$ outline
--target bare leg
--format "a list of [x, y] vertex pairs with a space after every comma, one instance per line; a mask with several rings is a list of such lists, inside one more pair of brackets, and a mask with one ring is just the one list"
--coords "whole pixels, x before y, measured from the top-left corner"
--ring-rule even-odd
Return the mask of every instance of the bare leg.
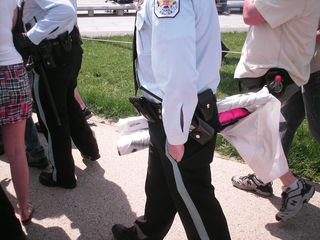
[[283, 175], [279, 178], [282, 183], [284, 187], [286, 187], [294, 183], [297, 179], [292, 173], [293, 172], [289, 171]]
[[7, 124], [2, 126], [3, 138], [5, 152], [9, 161], [12, 179], [21, 213], [21, 221], [25, 220], [29, 217], [31, 209], [30, 210], [28, 189], [29, 183], [29, 171], [26, 158], [24, 137], [25, 131], [25, 127], [26, 121], [24, 120], [18, 122], [14, 124]]
[[79, 104], [81, 108], [82, 111], [86, 106], [85, 102], [83, 101], [78, 90], [77, 89], [76, 87], [74, 91], [74, 96], [75, 98]]

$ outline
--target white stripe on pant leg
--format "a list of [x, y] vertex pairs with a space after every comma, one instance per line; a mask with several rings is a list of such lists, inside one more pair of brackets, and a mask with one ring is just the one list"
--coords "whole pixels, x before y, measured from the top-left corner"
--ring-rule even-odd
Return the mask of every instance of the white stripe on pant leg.
[[55, 166], [54, 157], [52, 149], [52, 141], [50, 133], [50, 131], [48, 131], [48, 128], [44, 112], [41, 104], [39, 92], [39, 80], [40, 82], [39, 76], [34, 70], [33, 72], [34, 80], [33, 82], [34, 94], [35, 100], [37, 104], [39, 114], [41, 119], [47, 130], [48, 136], [48, 158], [53, 167], [53, 169], [52, 176], [54, 181], [57, 181], [57, 175]]
[[189, 214], [190, 214], [196, 229], [199, 235], [201, 240], [208, 240], [210, 239], [204, 225], [199, 213], [190, 196], [187, 191], [185, 186], [179, 169], [177, 163], [171, 156], [168, 152], [168, 142], [166, 142], [165, 146], [165, 150], [166, 156], [170, 161], [172, 165], [177, 189], [189, 212]]

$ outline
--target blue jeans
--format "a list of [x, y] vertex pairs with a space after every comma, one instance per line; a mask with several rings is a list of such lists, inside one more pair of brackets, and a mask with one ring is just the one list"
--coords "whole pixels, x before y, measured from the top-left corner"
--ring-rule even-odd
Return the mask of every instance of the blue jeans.
[[40, 144], [38, 136], [38, 132], [36, 127], [34, 123], [32, 118], [31, 117], [26, 120], [25, 139], [26, 150], [31, 157], [36, 160], [39, 160], [45, 157], [46, 157], [43, 146]]
[[287, 156], [293, 140], [294, 135], [296, 131], [306, 116], [310, 133], [315, 139], [320, 144], [320, 71], [319, 71], [312, 74], [311, 75], [308, 83], [301, 87], [301, 91], [295, 93], [291, 98], [286, 101], [282, 103], [281, 111], [283, 115], [287, 122], [280, 125], [280, 131], [282, 144], [285, 155]]

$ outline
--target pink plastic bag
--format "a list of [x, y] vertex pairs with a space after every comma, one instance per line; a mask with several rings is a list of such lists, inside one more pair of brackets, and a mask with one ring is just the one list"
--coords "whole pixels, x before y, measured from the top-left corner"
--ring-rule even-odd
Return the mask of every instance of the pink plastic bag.
[[243, 108], [234, 108], [236, 109], [232, 109], [222, 112], [219, 113], [219, 120], [222, 126], [229, 125], [239, 120], [240, 119], [245, 117], [249, 115], [250, 113], [247, 109]]

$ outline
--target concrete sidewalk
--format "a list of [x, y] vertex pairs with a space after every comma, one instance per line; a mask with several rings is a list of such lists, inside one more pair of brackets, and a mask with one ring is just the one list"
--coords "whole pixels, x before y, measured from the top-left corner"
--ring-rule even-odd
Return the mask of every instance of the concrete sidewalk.
[[[77, 149], [72, 150], [76, 163], [76, 172], [78, 179], [78, 187], [72, 190], [44, 187], [38, 182], [39, 170], [30, 169], [30, 193], [31, 201], [35, 209], [34, 217], [31, 224], [24, 229], [31, 240], [112, 240], [111, 228], [114, 223], [120, 223], [130, 226], [136, 217], [143, 214], [145, 201], [144, 186], [147, 164], [147, 149], [129, 155], [119, 156], [117, 152], [116, 144], [119, 134], [115, 125], [103, 119], [94, 116], [89, 121], [96, 135], [101, 151], [101, 159], [96, 162], [83, 162]], [[278, 223], [274, 217], [281, 204], [281, 193], [280, 184], [277, 180], [274, 184], [275, 196], [268, 198], [259, 197], [253, 194], [236, 189], [231, 184], [230, 178], [236, 174], [248, 174], [250, 170], [247, 165], [224, 159], [216, 155], [211, 166], [213, 183], [216, 189], [216, 194], [222, 206], [229, 224], [232, 239], [239, 240], [262, 240], [277, 239], [294, 240], [298, 239], [309, 240], [319, 239], [320, 233], [320, 185], [315, 183], [316, 192], [310, 203], [305, 206], [299, 215], [288, 222]], [[3, 179], [11, 179], [9, 165], [2, 154], [0, 164], [2, 185], [8, 193], [12, 202], [16, 202], [12, 181]], [[166, 240], [182, 240], [186, 238], [180, 219], [177, 216]], [[46, 144], [41, 133], [40, 135], [44, 144]]]
[[[30, 168], [30, 193], [31, 201], [35, 209], [34, 217], [31, 224], [24, 228], [30, 240], [112, 240], [111, 228], [114, 223], [121, 223], [130, 226], [136, 217], [143, 214], [145, 201], [144, 186], [147, 164], [147, 149], [129, 155], [119, 156], [117, 152], [116, 144], [119, 134], [115, 125], [104, 119], [94, 116], [89, 120], [96, 135], [101, 152], [101, 159], [96, 162], [83, 162], [77, 149], [72, 150], [76, 165], [76, 172], [78, 179], [78, 187], [72, 190], [44, 187], [38, 182], [39, 170]], [[244, 174], [251, 172], [247, 165], [224, 159], [216, 155], [211, 166], [213, 183], [216, 189], [216, 194], [224, 210], [229, 226], [232, 238], [236, 240], [264, 240], [275, 239], [294, 240], [298, 239], [309, 240], [315, 240], [320, 239], [320, 185], [315, 183], [316, 192], [310, 203], [305, 206], [299, 215], [288, 222], [278, 223], [274, 217], [281, 204], [281, 191], [279, 181], [274, 182], [275, 196], [268, 198], [264, 198], [233, 188], [230, 180], [233, 175]], [[124, 33], [132, 33], [133, 27], [133, 16], [125, 16], [123, 17], [106, 16], [92, 17], [79, 17], [79, 27], [83, 35], [91, 37]], [[10, 169], [4, 154], [0, 158], [0, 178], [2, 186], [6, 189], [12, 203], [16, 202], [14, 189], [11, 180]], [[219, 16], [222, 31], [245, 30], [241, 15], [233, 14], [229, 16]], [[185, 240], [186, 236], [178, 216], [165, 240]], [[44, 137], [40, 134], [43, 143], [46, 144]]]

